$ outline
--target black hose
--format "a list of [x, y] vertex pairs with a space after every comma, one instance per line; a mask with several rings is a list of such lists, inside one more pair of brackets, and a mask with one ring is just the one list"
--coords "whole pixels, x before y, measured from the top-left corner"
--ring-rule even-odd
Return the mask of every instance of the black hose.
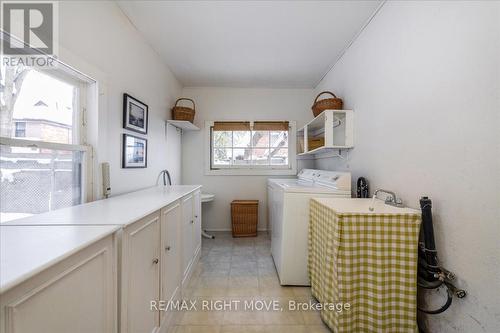
[[453, 292], [446, 282], [439, 278], [439, 275], [442, 275], [442, 270], [438, 263], [437, 252], [435, 244], [432, 215], [432, 201], [427, 197], [422, 197], [420, 200], [420, 205], [422, 213], [422, 233], [423, 241], [420, 245], [419, 250], [417, 285], [422, 288], [429, 289], [434, 289], [438, 288], [444, 284], [447, 290], [447, 299], [445, 304], [439, 308], [434, 310], [430, 310], [417, 307], [419, 311], [429, 314], [438, 314], [447, 310], [452, 302]]
[[439, 280], [433, 281], [428, 281], [424, 279], [421, 278], [417, 280], [417, 285], [425, 289], [435, 289], [439, 287], [443, 284], [443, 281]]
[[452, 302], [453, 294], [453, 293], [446, 283], [445, 285], [447, 289], [447, 300], [445, 304], [441, 307], [435, 310], [429, 310], [418, 307], [418, 310], [427, 314], [438, 314], [443, 312], [447, 310], [450, 306]]
[[430, 266], [437, 266], [438, 264], [437, 254], [434, 235], [432, 214], [431, 210], [432, 208], [432, 204], [431, 200], [427, 197], [422, 197], [420, 200], [420, 205], [422, 213], [422, 226], [424, 238], [424, 247], [422, 250], [424, 253], [426, 261]]

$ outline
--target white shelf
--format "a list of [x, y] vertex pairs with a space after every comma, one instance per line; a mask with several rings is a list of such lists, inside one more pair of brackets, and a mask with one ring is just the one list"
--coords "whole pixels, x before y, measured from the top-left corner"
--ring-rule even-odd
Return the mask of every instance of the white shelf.
[[309, 151], [297, 154], [299, 155], [297, 156], [304, 156], [311, 155], [322, 154], [330, 152], [335, 151], [342, 149], [346, 149], [351, 148], [353, 147], [343, 146], [332, 146], [328, 147], [322, 146], [324, 147], [319, 147]]
[[[341, 150], [352, 149], [354, 145], [353, 126], [353, 110], [326, 110], [306, 124], [305, 126], [297, 131], [297, 137], [298, 143], [297, 148], [297, 156], [301, 156], [305, 157], [309, 156], [313, 157], [333, 154], [340, 157]], [[324, 140], [323, 146], [314, 149], [308, 150], [308, 145], [309, 139]]]
[[198, 131], [201, 129], [200, 128], [188, 121], [176, 120], [167, 120], [167, 124], [168, 123], [176, 127], [185, 131]]

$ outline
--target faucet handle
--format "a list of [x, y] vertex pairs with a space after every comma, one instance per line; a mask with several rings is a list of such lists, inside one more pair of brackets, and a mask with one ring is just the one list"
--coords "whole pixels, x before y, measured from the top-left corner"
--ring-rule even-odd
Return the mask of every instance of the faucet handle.
[[396, 207], [404, 207], [402, 199], [395, 197], [391, 196], [387, 196], [385, 201], [385, 205], [386, 204]]

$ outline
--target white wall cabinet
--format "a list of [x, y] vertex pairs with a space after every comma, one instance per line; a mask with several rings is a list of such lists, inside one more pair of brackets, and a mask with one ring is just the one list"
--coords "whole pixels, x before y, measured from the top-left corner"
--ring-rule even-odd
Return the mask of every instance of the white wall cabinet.
[[[60, 262], [50, 267], [12, 289], [1, 295], [0, 300], [1, 309], [0, 332], [5, 333], [30, 333], [49, 332], [53, 333], [82, 332], [105, 333], [116, 332], [116, 256], [115, 235], [111, 234], [79, 251]], [[38, 251], [34, 247], [31, 251]]]
[[352, 110], [325, 110], [303, 127], [297, 131], [297, 155], [313, 155], [327, 152], [331, 150], [349, 149], [354, 147], [354, 114]]
[[159, 247], [160, 243], [160, 213], [156, 212], [124, 228], [122, 240], [121, 290], [121, 332], [134, 333], [150, 333], [155, 331], [159, 325], [159, 312], [151, 311], [150, 307], [151, 301], [159, 299], [160, 263], [160, 251]]

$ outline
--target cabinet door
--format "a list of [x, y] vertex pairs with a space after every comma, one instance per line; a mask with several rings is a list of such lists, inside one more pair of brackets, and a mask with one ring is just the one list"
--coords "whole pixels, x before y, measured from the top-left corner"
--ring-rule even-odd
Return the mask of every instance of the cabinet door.
[[1, 295], [0, 300], [0, 333], [31, 333], [48, 332], [52, 333], [83, 332], [105, 333], [116, 332], [116, 260], [115, 235], [111, 235], [85, 248], [56, 264], [37, 274], [25, 282]]
[[182, 200], [182, 223], [183, 259], [183, 277], [187, 274], [190, 266], [193, 255], [193, 227], [194, 223], [193, 214], [193, 196], [189, 195]]
[[160, 235], [160, 212], [158, 211], [126, 227], [123, 234], [122, 273], [122, 313], [121, 311], [122, 332], [135, 333], [152, 333], [159, 325], [159, 312], [150, 310], [151, 300], [159, 300], [159, 257]]
[[[177, 202], [161, 210], [161, 284], [161, 300], [170, 301], [174, 297], [181, 282], [181, 243], [180, 239], [181, 219], [181, 206], [180, 202]], [[164, 311], [160, 311], [161, 321], [163, 321]]]
[[193, 235], [193, 257], [197, 252], [201, 246], [202, 215], [201, 206], [201, 191], [196, 191], [193, 196], [194, 214], [194, 221], [193, 228], [194, 226]]

